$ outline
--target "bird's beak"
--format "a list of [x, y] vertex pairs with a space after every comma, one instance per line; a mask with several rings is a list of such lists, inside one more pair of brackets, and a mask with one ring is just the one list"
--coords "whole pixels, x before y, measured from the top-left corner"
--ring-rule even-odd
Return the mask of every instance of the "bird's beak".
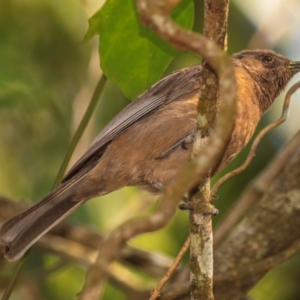
[[289, 68], [290, 69], [296, 72], [300, 71], [300, 61], [292, 61], [291, 63], [290, 61]]

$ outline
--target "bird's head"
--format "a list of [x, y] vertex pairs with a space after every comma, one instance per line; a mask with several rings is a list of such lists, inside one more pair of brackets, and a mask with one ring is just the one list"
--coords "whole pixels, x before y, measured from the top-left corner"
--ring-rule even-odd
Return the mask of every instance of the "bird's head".
[[242, 68], [248, 73], [252, 80], [254, 80], [258, 99], [261, 104], [263, 112], [269, 108], [279, 94], [284, 88], [293, 75], [300, 71], [300, 62], [295, 62], [271, 50], [246, 50], [235, 54], [232, 57], [232, 61], [234, 66]]

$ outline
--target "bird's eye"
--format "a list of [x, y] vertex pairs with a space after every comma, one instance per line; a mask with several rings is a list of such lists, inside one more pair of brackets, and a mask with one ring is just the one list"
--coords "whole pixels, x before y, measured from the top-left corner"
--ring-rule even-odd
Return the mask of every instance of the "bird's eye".
[[273, 57], [268, 55], [263, 55], [262, 57], [262, 61], [266, 63], [269, 63], [273, 61]]

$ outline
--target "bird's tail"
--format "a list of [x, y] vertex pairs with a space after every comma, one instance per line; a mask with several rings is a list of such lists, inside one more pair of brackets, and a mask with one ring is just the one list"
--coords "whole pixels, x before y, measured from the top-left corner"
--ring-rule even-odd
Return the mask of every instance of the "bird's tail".
[[83, 203], [83, 199], [81, 200], [75, 198], [74, 185], [70, 186], [67, 184], [62, 184], [62, 185], [45, 197], [25, 211], [9, 219], [3, 223], [0, 229], [0, 242], [4, 247], [4, 255], [8, 260], [13, 261], [21, 257], [26, 251], [31, 246], [42, 236], [63, 219], [75, 210], [79, 206]]

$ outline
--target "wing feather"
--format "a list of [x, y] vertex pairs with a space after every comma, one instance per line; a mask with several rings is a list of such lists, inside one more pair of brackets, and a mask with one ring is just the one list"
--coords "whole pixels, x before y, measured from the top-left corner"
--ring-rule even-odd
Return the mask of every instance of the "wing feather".
[[64, 182], [79, 174], [82, 176], [82, 172], [86, 172], [91, 169], [100, 158], [105, 150], [108, 144], [125, 130], [144, 116], [153, 112], [159, 107], [161, 106], [177, 100], [190, 93], [194, 93], [199, 87], [198, 83], [199, 79], [199, 73], [201, 69], [201, 65], [198, 64], [191, 67], [179, 70], [164, 78], [141, 95], [127, 106], [109, 122], [107, 126], [96, 137], [87, 151], [70, 170], [64, 178], [63, 181]]

